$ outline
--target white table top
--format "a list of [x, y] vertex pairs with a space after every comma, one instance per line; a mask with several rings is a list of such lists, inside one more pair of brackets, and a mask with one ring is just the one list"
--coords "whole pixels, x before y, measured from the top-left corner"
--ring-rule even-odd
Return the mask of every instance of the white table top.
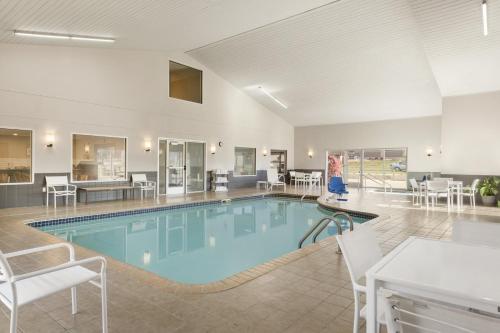
[[367, 272], [367, 276], [372, 276], [377, 280], [428, 292], [482, 303], [490, 305], [492, 310], [499, 311], [500, 299], [500, 249], [490, 247], [456, 243], [448, 241], [443, 241], [410, 237], [385, 257]]

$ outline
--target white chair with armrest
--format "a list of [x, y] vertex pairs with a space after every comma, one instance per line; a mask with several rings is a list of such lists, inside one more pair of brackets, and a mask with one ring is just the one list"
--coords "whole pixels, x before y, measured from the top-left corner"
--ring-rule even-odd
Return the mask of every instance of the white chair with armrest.
[[[0, 300], [10, 311], [10, 333], [17, 333], [17, 326], [18, 312], [20, 307], [64, 290], [71, 289], [72, 310], [72, 314], [77, 314], [77, 292], [76, 287], [81, 284], [88, 282], [96, 286], [101, 289], [102, 332], [107, 333], [107, 305], [106, 282], [106, 260], [101, 256], [79, 260], [75, 260], [75, 252], [73, 246], [67, 243], [58, 243], [4, 254], [0, 250]], [[7, 259], [66, 247], [69, 252], [69, 260], [65, 263], [31, 272], [20, 274], [14, 274]], [[100, 263], [100, 271], [96, 272], [82, 266], [94, 263]]]
[[68, 198], [72, 196], [73, 198], [74, 206], [76, 206], [77, 192], [77, 186], [73, 185], [74, 184], [69, 184], [67, 176], [45, 176], [46, 188], [46, 204], [48, 208], [49, 202], [49, 198], [52, 193], [53, 196], [54, 208], [56, 208], [57, 202], [57, 197], [65, 197], [66, 206], [68, 203]]
[[148, 190], [153, 192], [153, 197], [156, 198], [156, 182], [152, 181], [148, 181], [146, 175], [144, 174], [132, 174], [132, 186], [136, 187], [136, 186], [140, 189], [141, 195], [141, 201], [143, 198], [145, 193], [147, 194]]

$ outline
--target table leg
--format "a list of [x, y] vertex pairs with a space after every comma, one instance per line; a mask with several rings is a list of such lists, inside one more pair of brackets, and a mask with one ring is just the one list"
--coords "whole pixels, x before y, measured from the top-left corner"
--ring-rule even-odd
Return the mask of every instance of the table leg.
[[366, 333], [376, 333], [377, 329], [377, 303], [376, 282], [373, 277], [367, 276], [366, 283], [366, 303], [367, 307], [366, 326]]
[[463, 209], [463, 188], [460, 184], [459, 188], [460, 204], [460, 209]]

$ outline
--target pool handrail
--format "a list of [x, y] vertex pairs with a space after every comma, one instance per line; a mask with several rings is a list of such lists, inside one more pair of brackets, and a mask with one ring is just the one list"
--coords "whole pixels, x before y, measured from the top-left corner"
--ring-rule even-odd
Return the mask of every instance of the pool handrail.
[[[330, 222], [334, 222], [337, 227], [337, 234], [342, 235], [342, 230], [340, 222], [335, 218], [338, 216], [346, 216], [348, 217], [350, 232], [354, 229], [352, 217], [348, 213], [344, 212], [336, 212], [330, 217], [324, 217], [321, 219], [309, 229], [301, 239], [298, 244], [298, 248], [300, 249], [307, 238], [318, 228], [320, 228], [318, 232], [317, 231], [313, 237], [313, 243], [315, 243], [318, 236], [326, 227]], [[336, 253], [341, 253], [339, 248]], [[323, 222], [328, 221], [328, 224]]]
[[[339, 221], [335, 219], [338, 216], [344, 216], [348, 219], [349, 223], [349, 231], [353, 231], [354, 227], [353, 222], [351, 215], [345, 212], [336, 212], [336, 213], [332, 215], [332, 218], [337, 227], [337, 233], [338, 235], [342, 235], [342, 230], [341, 225]], [[325, 224], [323, 224], [314, 235], [313, 238], [313, 243], [316, 243], [317, 238], [322, 231], [327, 227], [329, 223]]]

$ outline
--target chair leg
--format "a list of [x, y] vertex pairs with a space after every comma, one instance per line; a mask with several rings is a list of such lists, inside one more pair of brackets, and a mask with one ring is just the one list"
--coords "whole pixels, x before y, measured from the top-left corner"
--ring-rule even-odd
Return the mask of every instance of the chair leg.
[[54, 203], [54, 209], [56, 209], [56, 205], [57, 199], [56, 195], [54, 193], [54, 199], [53, 197]]
[[354, 306], [355, 304], [354, 314], [353, 333], [359, 333], [359, 319], [360, 315], [359, 302], [359, 295], [355, 290], [354, 293]]
[[10, 333], [16, 333], [17, 329], [17, 321], [18, 313], [17, 306], [14, 305], [12, 308], [11, 312], [10, 325]]
[[74, 288], [71, 288], [71, 292], [72, 308], [72, 314], [74, 315], [76, 314], [78, 310], [77, 305], [77, 292], [76, 287], [72, 287]]
[[107, 310], [107, 298], [106, 277], [106, 273], [104, 272], [102, 273], [101, 274], [101, 290], [102, 310], [102, 331], [103, 333], [107, 333], [108, 331]]

